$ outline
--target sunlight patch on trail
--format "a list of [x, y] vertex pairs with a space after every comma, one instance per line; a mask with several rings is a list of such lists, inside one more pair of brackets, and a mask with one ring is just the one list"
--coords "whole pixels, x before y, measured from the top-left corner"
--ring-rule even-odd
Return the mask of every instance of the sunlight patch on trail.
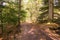
[[29, 32], [28, 30], [28, 33], [33, 34], [35, 33], [33, 31], [36, 29], [32, 28], [31, 28]]

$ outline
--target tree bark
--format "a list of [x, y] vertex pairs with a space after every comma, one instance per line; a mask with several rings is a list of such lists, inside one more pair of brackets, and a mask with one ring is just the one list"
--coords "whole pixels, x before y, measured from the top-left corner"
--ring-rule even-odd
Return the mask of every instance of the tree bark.
[[49, 10], [48, 19], [50, 22], [53, 18], [53, 0], [49, 0]]

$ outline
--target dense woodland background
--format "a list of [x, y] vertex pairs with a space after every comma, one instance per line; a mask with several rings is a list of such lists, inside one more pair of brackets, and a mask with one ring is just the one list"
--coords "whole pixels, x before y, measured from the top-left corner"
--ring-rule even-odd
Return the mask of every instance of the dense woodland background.
[[[3, 37], [2, 35], [5, 35], [6, 36], [6, 35], [9, 35], [11, 33], [15, 34], [16, 29], [17, 30], [17, 26], [19, 24], [18, 19], [20, 21], [20, 23], [28, 22], [28, 23], [38, 23], [38, 24], [44, 24], [44, 23], [47, 23], [50, 22], [48, 20], [50, 20], [48, 19], [48, 14], [49, 14], [49, 3], [48, 2], [49, 2], [49, 0], [21, 0], [21, 4], [19, 3], [20, 2], [19, 0], [0, 0], [0, 37]], [[60, 30], [60, 0], [55, 0], [53, 1], [53, 13], [54, 15], [53, 15], [52, 23], [55, 23], [59, 25], [59, 27], [52, 27], [52, 28], [50, 28], [52, 30], [53, 29], [53, 30]], [[6, 2], [6, 5], [4, 6], [1, 4], [1, 2]], [[19, 5], [22, 5], [19, 7]], [[19, 10], [19, 9], [21, 9]], [[7, 34], [5, 35], [5, 34]], [[19, 18], [20, 18], [20, 19]], [[55, 25], [55, 24], [54, 24]], [[3, 31], [3, 32], [2, 32]]]

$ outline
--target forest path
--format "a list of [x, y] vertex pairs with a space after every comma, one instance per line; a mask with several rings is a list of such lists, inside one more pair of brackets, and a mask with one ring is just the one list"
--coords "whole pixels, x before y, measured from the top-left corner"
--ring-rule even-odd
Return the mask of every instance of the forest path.
[[23, 31], [22, 32], [19, 36], [18, 38], [17, 36], [17, 40], [60, 40], [60, 38], [56, 37], [54, 36], [56, 35], [54, 35], [50, 32], [48, 28], [44, 27], [42, 27], [47, 29], [45, 30], [43, 30], [41, 29], [42, 25], [39, 25], [39, 26], [35, 24], [29, 23], [23, 23], [22, 26]]

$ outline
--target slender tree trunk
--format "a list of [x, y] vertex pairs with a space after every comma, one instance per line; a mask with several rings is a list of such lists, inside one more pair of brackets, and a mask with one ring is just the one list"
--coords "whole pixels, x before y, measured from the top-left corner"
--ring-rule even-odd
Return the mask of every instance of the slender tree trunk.
[[48, 0], [49, 2], [49, 9], [48, 20], [51, 21], [52, 21], [53, 17], [53, 0]]
[[21, 9], [21, 0], [19, 0], [18, 5], [19, 5], [18, 8], [19, 9], [18, 16], [18, 27], [17, 25], [18, 32], [22, 31], [20, 30], [21, 26], [20, 24], [21, 24], [20, 20], [21, 16], [20, 17]]
[[18, 22], [17, 29], [14, 33], [14, 40], [17, 40], [16, 35], [17, 33], [18, 35], [21, 31], [21, 24], [20, 19], [21, 15], [20, 17], [21, 9], [21, 0], [18, 0]]

